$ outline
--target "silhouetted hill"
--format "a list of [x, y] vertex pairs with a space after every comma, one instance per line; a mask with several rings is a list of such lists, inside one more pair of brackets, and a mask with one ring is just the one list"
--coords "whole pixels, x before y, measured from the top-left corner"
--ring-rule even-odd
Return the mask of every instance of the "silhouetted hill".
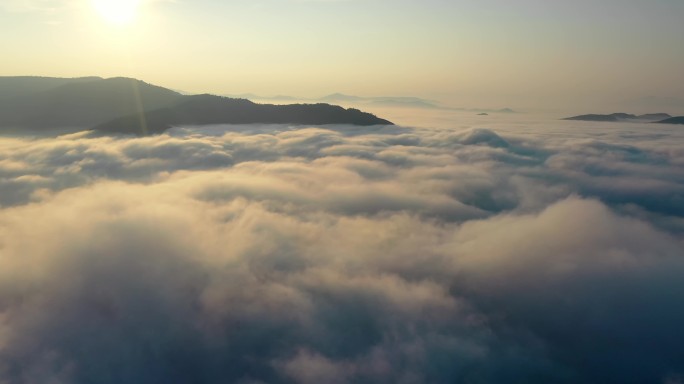
[[673, 117], [663, 120], [657, 122], [657, 123], [664, 124], [684, 124], [684, 116], [681, 116], [677, 117]]
[[0, 76], [0, 101], [17, 98], [33, 94], [50, 90], [66, 84], [96, 81], [104, 80], [99, 77], [65, 78], [60, 78], [40, 77], [30, 76], [12, 77]]
[[437, 105], [424, 100], [409, 98], [378, 98], [369, 102], [373, 105], [388, 107], [396, 107], [419, 108], [434, 109], [441, 108]]
[[267, 102], [265, 101], [284, 102], [294, 102], [308, 100], [304, 98], [299, 98], [291, 96], [285, 95], [279, 95], [265, 96], [259, 95], [252, 93], [244, 93], [242, 94], [226, 94], [218, 95], [224, 97], [242, 99], [247, 99], [253, 101], [258, 101], [256, 100]]
[[257, 104], [245, 99], [235, 99], [211, 95], [198, 95], [194, 96], [186, 96], [182, 102], [174, 106], [148, 112], [143, 115], [135, 114], [113, 120], [95, 127], [95, 131], [110, 133], [121, 133], [142, 135], [160, 133], [173, 126], [186, 125], [231, 124], [300, 124], [305, 125], [348, 124], [365, 126], [372, 125], [392, 125], [393, 123], [356, 109], [347, 109], [337, 106], [326, 104], [299, 104], [285, 105]]
[[654, 113], [652, 114], [647, 114], [638, 116], [639, 121], [640, 120], [645, 120], [658, 121], [671, 118], [672, 116], [666, 113]]
[[636, 115], [624, 113], [614, 113], [606, 115], [598, 114], [590, 114], [571, 117], [562, 120], [590, 121], [599, 122], [619, 122], [623, 121], [646, 122], [654, 122], [672, 117], [668, 114], [664, 113], [660, 113], [640, 115]]
[[596, 114], [592, 114], [582, 115], [566, 118], [563, 120], [591, 121], [604, 122], [616, 122], [623, 119], [636, 116], [622, 113], [615, 113], [613, 114], [606, 115]]
[[338, 93], [334, 93], [323, 97], [318, 100], [325, 102], [343, 103], [366, 104], [387, 107], [425, 108], [432, 109], [442, 107], [431, 101], [415, 97], [395, 97], [391, 96], [383, 97], [363, 97]]
[[[134, 79], [124, 78], [113, 78], [109, 79], [92, 79], [88, 81], [78, 81], [68, 82], [46, 90], [25, 94], [15, 98], [5, 100], [0, 106], [0, 126], [13, 127], [40, 128], [73, 127], [89, 127], [122, 116], [133, 114], [143, 110], [157, 109], [178, 102], [182, 97], [179, 93]], [[50, 83], [59, 85], [60, 81], [50, 80], [40, 86], [46, 86]]]
[[83, 129], [97, 126], [101, 131], [133, 133], [159, 133], [171, 126], [183, 124], [240, 124], [263, 123], [306, 124], [316, 125], [327, 124], [348, 124], [359, 125], [392, 124], [387, 121], [355, 109], [347, 109], [327, 104], [305, 104], [283, 105], [258, 104], [242, 99], [233, 99], [210, 95], [184, 96], [177, 92], [130, 78], [118, 78], [104, 79], [95, 77], [72, 79], [26, 77], [0, 77], [0, 127], [2, 131], [15, 133], [30, 130], [59, 130], [63, 128]]
[[320, 98], [321, 101], [336, 102], [358, 102], [365, 101], [368, 99], [362, 97], [338, 93], [334, 93]]
[[464, 111], [480, 113], [485, 113], [489, 114], [496, 113], [504, 113], [509, 114], [518, 113], [518, 112], [510, 108], [493, 109], [473, 108], [448, 108], [450, 109], [458, 111]]
[[262, 102], [294, 102], [317, 103], [351, 104], [362, 107], [366, 105], [373, 106], [388, 107], [411, 108], [444, 109], [449, 109], [435, 102], [415, 97], [397, 97], [393, 96], [379, 97], [365, 97], [336, 93], [328, 95], [318, 98], [306, 98], [283, 95], [269, 96], [261, 96], [253, 94], [227, 94], [222, 96], [234, 98], [244, 98], [252, 100], [258, 100]]

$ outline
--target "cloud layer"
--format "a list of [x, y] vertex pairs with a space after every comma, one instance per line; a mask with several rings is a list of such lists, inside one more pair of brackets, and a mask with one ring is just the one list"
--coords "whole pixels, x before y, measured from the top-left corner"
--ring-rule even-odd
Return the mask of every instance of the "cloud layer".
[[684, 153], [677, 131], [634, 132], [628, 128], [564, 132], [565, 126], [526, 129], [447, 129], [319, 127], [294, 130], [281, 126], [184, 128], [150, 138], [97, 138], [82, 134], [53, 138], [0, 138], [0, 383], [586, 383], [679, 383], [684, 372], [684, 279]]

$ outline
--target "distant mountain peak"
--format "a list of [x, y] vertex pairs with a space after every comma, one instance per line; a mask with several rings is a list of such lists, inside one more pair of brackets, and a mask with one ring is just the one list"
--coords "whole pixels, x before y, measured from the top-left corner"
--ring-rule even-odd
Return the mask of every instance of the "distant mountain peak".
[[333, 102], [343, 102], [361, 104], [369, 104], [387, 107], [399, 107], [422, 108], [442, 108], [436, 102], [416, 97], [406, 96], [381, 96], [367, 97], [357, 96], [340, 93], [334, 93], [323, 97], [319, 100]]
[[622, 121], [631, 122], [654, 122], [672, 117], [672, 116], [666, 113], [654, 113], [641, 115], [637, 115], [626, 113], [614, 113], [610, 114], [591, 114], [575, 116], [563, 119], [564, 120], [586, 121], [601, 122], [618, 122]]
[[684, 125], [684, 116], [679, 116], [677, 117], [672, 117], [659, 121], [657, 121], [657, 123], [664, 124], [673, 124]]

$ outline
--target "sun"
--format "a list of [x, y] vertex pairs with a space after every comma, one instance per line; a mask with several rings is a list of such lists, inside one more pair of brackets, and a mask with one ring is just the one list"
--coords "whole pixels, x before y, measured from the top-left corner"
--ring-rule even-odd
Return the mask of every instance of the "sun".
[[91, 0], [94, 9], [108, 22], [117, 25], [124, 25], [129, 24], [134, 21], [137, 15], [141, 0]]

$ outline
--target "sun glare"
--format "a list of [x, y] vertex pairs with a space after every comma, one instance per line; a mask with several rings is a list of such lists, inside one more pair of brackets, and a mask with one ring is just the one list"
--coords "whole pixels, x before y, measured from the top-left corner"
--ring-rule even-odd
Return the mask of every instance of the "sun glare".
[[141, 0], [91, 0], [94, 8], [105, 20], [113, 24], [120, 25], [125, 25], [131, 23], [136, 18], [139, 5], [140, 5]]

